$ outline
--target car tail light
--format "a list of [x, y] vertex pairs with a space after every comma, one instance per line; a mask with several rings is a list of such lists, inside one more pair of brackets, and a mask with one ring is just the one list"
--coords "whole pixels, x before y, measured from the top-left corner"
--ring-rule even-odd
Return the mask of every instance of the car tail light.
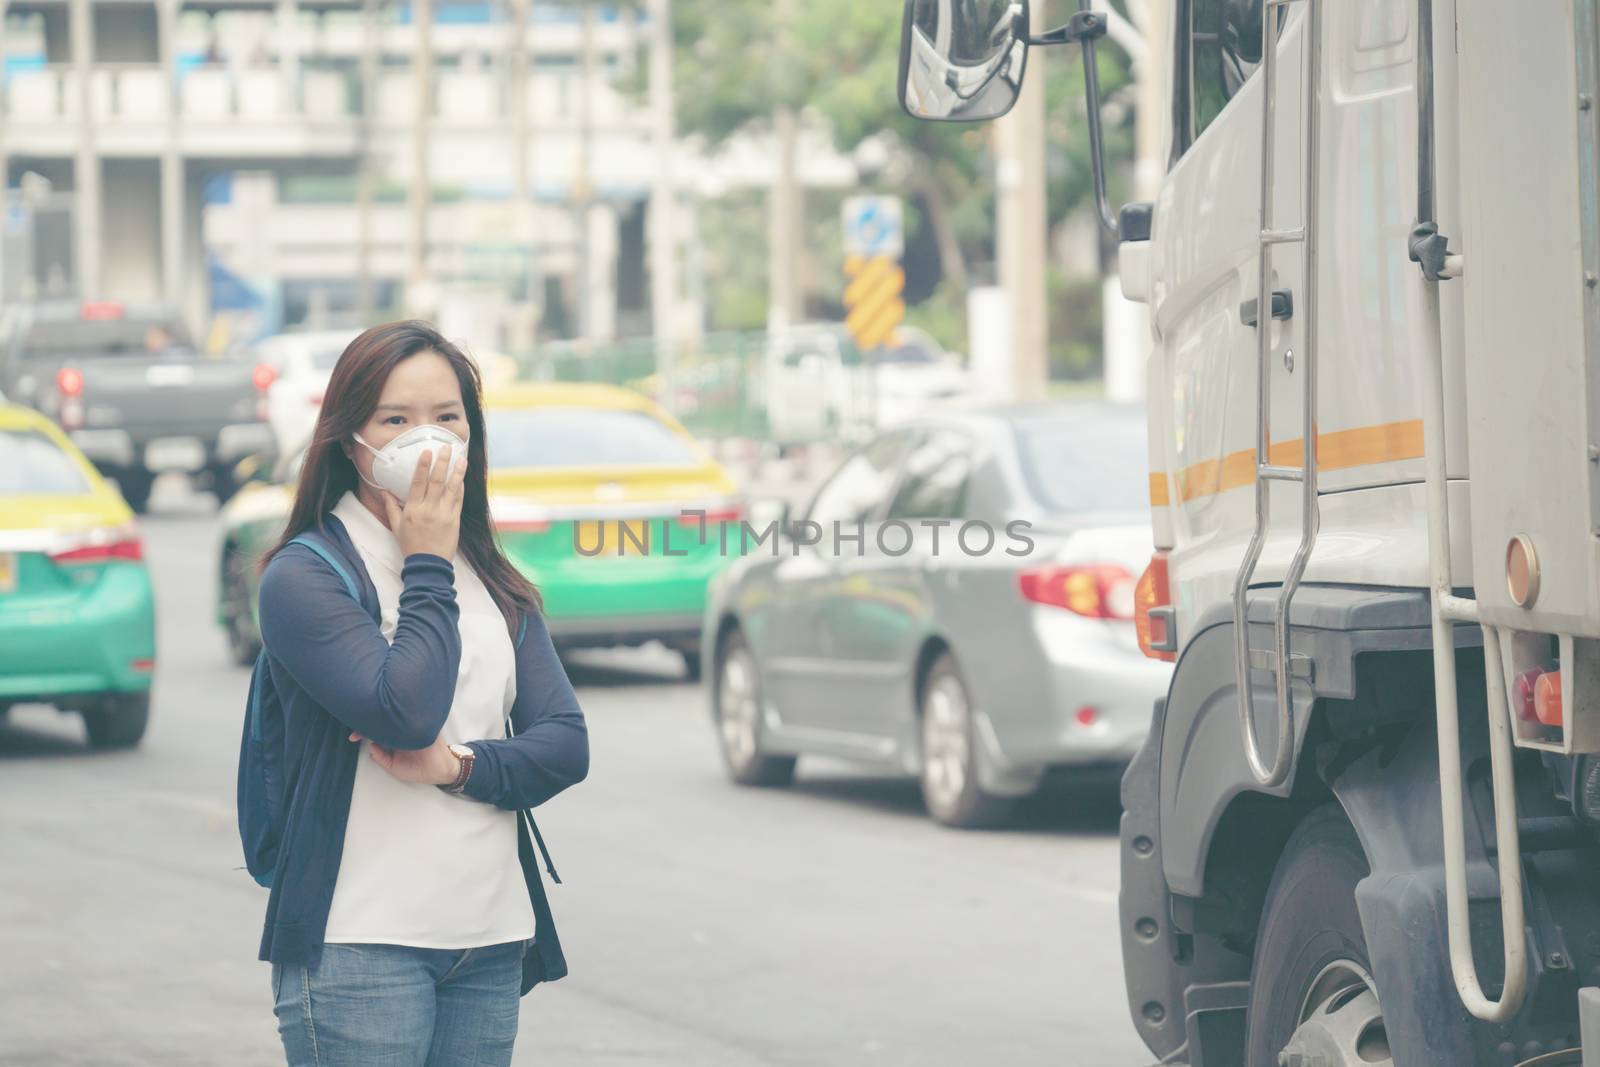
[[1099, 712], [1095, 707], [1086, 705], [1077, 709], [1074, 718], [1078, 725], [1085, 728], [1094, 726], [1099, 720]]
[[260, 392], [266, 392], [276, 380], [277, 374], [274, 368], [267, 364], [263, 363], [255, 367], [252, 374], [252, 381], [255, 388]]
[[677, 521], [681, 525], [699, 528], [702, 523], [708, 526], [712, 525], [737, 522], [743, 518], [743, 507], [736, 503], [723, 506], [683, 511], [678, 514]]
[[320, 408], [324, 399], [324, 392], [320, 390], [312, 393], [308, 397], [308, 401], [311, 407]]
[[1129, 619], [1134, 616], [1133, 577], [1122, 567], [1110, 564], [1059, 566], [1025, 571], [1018, 576], [1022, 596], [1033, 602], [1064, 608], [1086, 617], [1113, 619]]
[[80, 308], [80, 317], [85, 320], [113, 320], [122, 318], [124, 311], [122, 304], [112, 301], [93, 301], [83, 303]]
[[495, 522], [496, 528], [500, 533], [543, 533], [549, 531], [550, 523], [545, 520], [507, 520]]
[[57, 389], [63, 397], [74, 398], [81, 397], [84, 391], [85, 383], [83, 373], [79, 369], [72, 367], [63, 367], [57, 372], [56, 381]]
[[129, 665], [132, 670], [141, 673], [150, 673], [154, 671], [156, 661], [152, 658], [139, 658], [131, 661]]
[[124, 527], [102, 532], [87, 543], [49, 553], [50, 559], [57, 565], [84, 565], [104, 563], [116, 560], [136, 562], [143, 560], [142, 544], [136, 529], [132, 527]]
[[1176, 658], [1177, 644], [1168, 573], [1168, 559], [1165, 551], [1157, 551], [1136, 584], [1134, 618], [1140, 649], [1148, 657], [1169, 662]]

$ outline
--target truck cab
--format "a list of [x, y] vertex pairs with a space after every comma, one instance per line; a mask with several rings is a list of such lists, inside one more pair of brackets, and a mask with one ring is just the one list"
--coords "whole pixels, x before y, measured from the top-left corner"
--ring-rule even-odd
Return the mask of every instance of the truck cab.
[[[1600, 35], [1592, 2], [1494, 6], [1477, 0], [1176, 0], [1168, 63], [1171, 149], [1158, 196], [1120, 213], [1120, 271], [1126, 296], [1148, 304], [1152, 331], [1147, 369], [1154, 554], [1140, 590], [1146, 652], [1176, 662], [1172, 684], [1123, 783], [1121, 923], [1133, 1025], [1162, 1064], [1600, 1064], [1600, 896], [1600, 450], [1600, 135], [1595, 106]], [[1026, 4], [908, 0], [901, 97], [910, 112], [931, 119], [993, 118], [1015, 99], [1029, 47], [1074, 42], [1084, 47], [1092, 139], [1098, 144], [1092, 50], [1107, 17], [1088, 6], [1059, 30], [1033, 35]]]

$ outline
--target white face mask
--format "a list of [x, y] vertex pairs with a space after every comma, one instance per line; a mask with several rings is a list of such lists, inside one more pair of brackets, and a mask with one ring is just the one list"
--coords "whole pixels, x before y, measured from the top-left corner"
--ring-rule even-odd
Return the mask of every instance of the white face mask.
[[368, 479], [357, 470], [363, 481], [373, 488], [387, 490], [403, 502], [407, 500], [417, 465], [424, 451], [431, 451], [436, 461], [445, 446], [451, 446], [451, 474], [467, 462], [467, 444], [454, 433], [440, 426], [430, 424], [416, 427], [401, 434], [380, 449], [374, 449], [356, 433], [354, 440], [373, 454], [372, 479]]

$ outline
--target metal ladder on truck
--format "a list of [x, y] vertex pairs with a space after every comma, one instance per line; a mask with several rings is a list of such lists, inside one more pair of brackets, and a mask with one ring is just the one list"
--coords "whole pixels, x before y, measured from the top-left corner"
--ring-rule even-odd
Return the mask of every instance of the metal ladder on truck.
[[[1254, 325], [1257, 331], [1257, 408], [1254, 471], [1255, 527], [1233, 587], [1236, 680], [1245, 754], [1253, 775], [1262, 788], [1275, 788], [1287, 780], [1295, 749], [1291, 684], [1294, 677], [1311, 682], [1311, 660], [1290, 653], [1290, 608], [1316, 540], [1320, 524], [1315, 433], [1317, 394], [1316, 216], [1318, 173], [1318, 106], [1324, 0], [1268, 0], [1263, 6], [1261, 179], [1257, 294]], [[1298, 228], [1278, 228], [1273, 225], [1276, 96], [1279, 13], [1293, 3], [1307, 4], [1304, 110], [1307, 146], [1303, 166], [1302, 222]], [[1275, 246], [1300, 243], [1304, 253], [1303, 294], [1299, 302], [1304, 324], [1301, 346], [1303, 411], [1301, 421], [1302, 467], [1270, 463], [1272, 320], [1295, 313], [1291, 293], [1272, 290], [1272, 252]], [[1250, 648], [1247, 596], [1270, 526], [1270, 491], [1272, 481], [1301, 483], [1300, 540], [1275, 601], [1273, 649]], [[1256, 729], [1251, 671], [1270, 671], [1275, 677], [1274, 707], [1277, 729], [1272, 757], [1264, 757]]]
[[[1292, 682], [1312, 682], [1311, 660], [1290, 654], [1290, 608], [1316, 540], [1320, 522], [1315, 431], [1317, 392], [1317, 199], [1323, 0], [1265, 0], [1263, 16], [1263, 113], [1257, 301], [1257, 434], [1255, 464], [1255, 528], [1233, 588], [1237, 687], [1245, 754], [1255, 780], [1266, 789], [1286, 782], [1295, 749]], [[1524, 999], [1527, 976], [1522, 878], [1512, 766], [1512, 741], [1498, 629], [1482, 624], [1489, 705], [1490, 748], [1504, 948], [1504, 982], [1499, 1000], [1487, 998], [1475, 972], [1468, 923], [1464, 817], [1452, 624], [1480, 622], [1475, 601], [1453, 594], [1446, 481], [1443, 376], [1438, 281], [1460, 275], [1461, 258], [1443, 257], [1444, 269], [1425, 274], [1423, 318], [1429, 333], [1424, 444], [1430, 557], [1432, 636], [1443, 826], [1448, 940], [1453, 978], [1466, 1008], [1479, 1019], [1500, 1023], [1515, 1014]], [[1303, 466], [1271, 464], [1270, 326], [1275, 310], [1271, 268], [1272, 249], [1279, 244], [1303, 245], [1302, 419]], [[1301, 227], [1284, 229], [1273, 226], [1276, 62], [1280, 8], [1306, 3], [1304, 81], [1306, 144]], [[1270, 485], [1274, 480], [1301, 483], [1301, 537], [1276, 598], [1271, 650], [1250, 648], [1247, 597], [1270, 525]], [[1418, 234], [1432, 236], [1433, 194], [1431, 0], [1418, 0], [1418, 128], [1425, 133], [1419, 147]], [[1254, 669], [1273, 673], [1276, 743], [1270, 756], [1263, 753], [1256, 728], [1251, 673]], [[1290, 311], [1288, 294], [1281, 294], [1283, 310]]]

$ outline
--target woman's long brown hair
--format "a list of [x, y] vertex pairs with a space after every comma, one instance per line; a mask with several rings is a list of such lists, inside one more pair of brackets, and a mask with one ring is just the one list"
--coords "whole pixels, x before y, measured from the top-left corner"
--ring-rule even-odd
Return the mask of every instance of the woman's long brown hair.
[[541, 610], [541, 600], [534, 586], [508, 560], [496, 539], [487, 494], [486, 438], [479, 372], [465, 354], [424, 321], [408, 320], [372, 327], [353, 340], [342, 353], [332, 373], [301, 472], [292, 511], [280, 541], [263, 557], [262, 567], [297, 535], [323, 526], [328, 515], [345, 493], [358, 489], [358, 474], [344, 447], [372, 416], [391, 371], [402, 361], [423, 351], [434, 351], [449, 362], [458, 379], [470, 432], [458, 547], [485, 586], [514, 634], [525, 614]]

